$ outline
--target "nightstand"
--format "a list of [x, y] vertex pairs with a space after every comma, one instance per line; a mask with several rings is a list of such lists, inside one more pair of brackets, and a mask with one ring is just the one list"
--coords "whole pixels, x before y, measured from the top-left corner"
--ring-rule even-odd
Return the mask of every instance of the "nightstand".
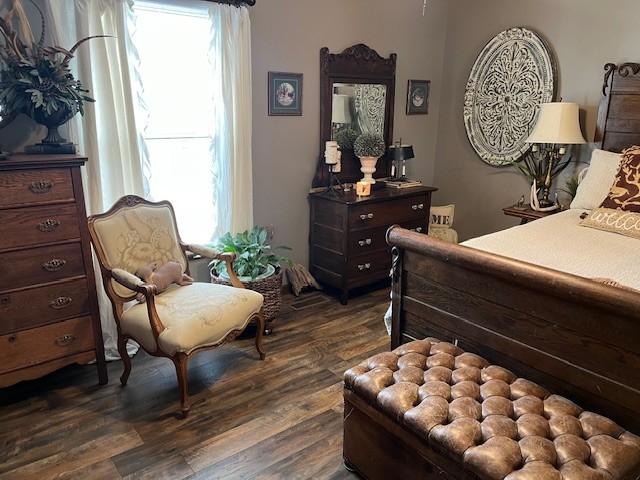
[[551, 212], [542, 212], [534, 210], [527, 204], [522, 207], [514, 206], [508, 207], [503, 209], [504, 214], [508, 216], [516, 217], [521, 219], [521, 226], [531, 221], [537, 220], [560, 212], [563, 210], [559, 209]]

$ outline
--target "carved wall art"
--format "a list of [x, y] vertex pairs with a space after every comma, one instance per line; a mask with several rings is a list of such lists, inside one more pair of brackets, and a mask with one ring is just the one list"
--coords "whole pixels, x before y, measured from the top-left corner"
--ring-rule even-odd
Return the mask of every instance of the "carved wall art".
[[542, 38], [533, 31], [523, 28], [514, 28], [501, 32], [486, 45], [473, 66], [466, 88], [464, 111], [464, 120], [469, 141], [482, 160], [493, 166], [506, 166], [519, 159], [525, 154], [529, 147], [526, 141], [536, 122], [541, 104], [553, 101], [555, 97], [556, 83], [556, 62], [550, 49]]

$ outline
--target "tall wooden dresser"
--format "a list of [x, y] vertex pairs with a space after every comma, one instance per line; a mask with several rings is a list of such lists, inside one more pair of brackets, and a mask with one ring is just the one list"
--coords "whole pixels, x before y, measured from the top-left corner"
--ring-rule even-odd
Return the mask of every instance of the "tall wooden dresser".
[[78, 156], [26, 155], [18, 154], [0, 162], [0, 387], [5, 387], [22, 381], [39, 377], [69, 364], [84, 363], [96, 360], [100, 385], [107, 382], [107, 375], [83, 193], [80, 169], [87, 159]]
[[357, 197], [355, 193], [339, 194], [325, 192], [310, 194], [310, 272], [322, 283], [337, 288], [341, 291], [341, 302], [346, 305], [350, 290], [375, 283], [388, 277], [391, 266], [391, 257], [390, 250], [386, 242], [386, 232], [389, 227], [396, 224], [415, 231], [427, 233], [432, 194], [437, 188], [423, 186], [405, 189], [396, 189], [386, 188], [375, 191], [368, 197]]

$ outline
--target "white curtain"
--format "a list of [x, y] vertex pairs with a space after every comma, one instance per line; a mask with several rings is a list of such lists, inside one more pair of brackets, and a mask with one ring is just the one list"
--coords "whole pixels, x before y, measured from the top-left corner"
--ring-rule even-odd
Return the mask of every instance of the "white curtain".
[[[122, 196], [129, 194], [145, 195], [145, 184], [142, 170], [144, 146], [136, 124], [134, 109], [134, 94], [138, 89], [135, 73], [135, 63], [136, 55], [128, 33], [132, 19], [131, 2], [127, 0], [50, 0], [43, 3], [54, 43], [69, 48], [79, 39], [95, 35], [110, 35], [116, 38], [101, 38], [92, 40], [82, 45], [77, 51], [75, 65], [77, 76], [89, 90], [96, 103], [87, 107], [84, 117], [76, 116], [69, 126], [70, 140], [79, 145], [79, 151], [90, 159], [82, 170], [88, 214], [103, 213]], [[118, 359], [117, 344], [117, 333], [111, 305], [103, 289], [98, 266], [94, 260], [101, 318], [107, 360]], [[129, 344], [129, 354], [137, 352], [137, 345]]]
[[219, 236], [228, 231], [239, 232], [249, 229], [253, 226], [252, 143], [252, 100], [251, 46], [250, 19], [248, 9], [213, 3], [208, 4], [211, 32], [210, 61], [215, 65], [217, 94], [222, 100], [222, 107], [219, 113], [219, 133], [212, 145], [214, 158], [220, 159], [216, 162], [219, 169], [217, 195], [217, 203], [220, 207], [218, 231]]
[[[46, 0], [42, 2], [54, 43], [68, 48], [79, 39], [92, 35], [110, 35], [116, 38], [94, 39], [82, 45], [76, 53], [75, 71], [97, 103], [87, 107], [84, 117], [77, 116], [69, 125], [70, 140], [78, 144], [80, 152], [89, 158], [84, 174], [86, 203], [89, 215], [104, 212], [123, 195], [134, 194], [145, 196], [148, 191], [144, 174], [147, 152], [143, 139], [144, 123], [139, 106], [144, 104], [144, 94], [137, 70], [138, 56], [131, 38], [135, 27], [134, 0]], [[208, 10], [211, 23], [210, 60], [214, 66], [217, 98], [222, 99], [218, 113], [218, 134], [212, 144], [212, 160], [217, 168], [215, 201], [219, 209], [218, 234], [243, 231], [253, 226], [252, 171], [252, 98], [250, 21], [247, 9], [212, 3], [198, 2]], [[117, 359], [117, 332], [110, 304], [98, 273], [97, 282], [101, 319], [107, 359]], [[134, 354], [138, 347], [129, 343], [129, 353]], [[94, 261], [94, 269], [99, 272], [98, 264]]]

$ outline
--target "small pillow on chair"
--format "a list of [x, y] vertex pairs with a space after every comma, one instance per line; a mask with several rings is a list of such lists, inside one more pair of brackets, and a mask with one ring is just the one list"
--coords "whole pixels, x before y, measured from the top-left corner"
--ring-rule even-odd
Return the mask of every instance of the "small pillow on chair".
[[[175, 261], [171, 261], [162, 265], [158, 262], [154, 262], [138, 269], [135, 274], [147, 284], [151, 284], [156, 286], [158, 295], [163, 292], [171, 285], [175, 283], [182, 286], [192, 284], [194, 280], [189, 276], [185, 274], [181, 264]], [[142, 303], [146, 300], [143, 294], [138, 294], [136, 298]]]

